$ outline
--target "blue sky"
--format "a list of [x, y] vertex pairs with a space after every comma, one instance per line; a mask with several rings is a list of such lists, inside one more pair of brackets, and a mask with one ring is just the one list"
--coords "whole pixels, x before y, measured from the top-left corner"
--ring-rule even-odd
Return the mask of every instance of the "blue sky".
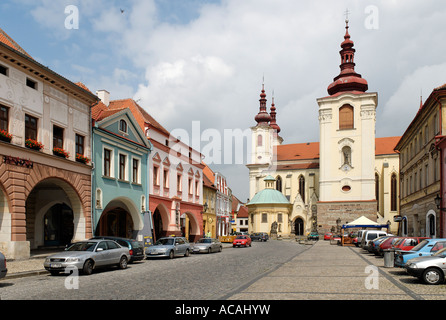
[[[446, 8], [441, 0], [336, 0], [305, 1], [301, 0], [119, 0], [1, 0], [0, 5], [0, 26], [35, 59], [74, 82], [81, 81], [93, 91], [104, 89], [109, 90], [112, 99], [133, 98], [169, 130], [180, 128], [190, 130], [193, 121], [200, 121], [201, 129], [213, 128], [221, 132], [225, 129], [245, 129], [255, 125], [254, 117], [258, 110], [258, 102], [261, 86], [264, 80], [269, 106], [274, 89], [278, 123], [281, 127], [284, 144], [319, 141], [318, 110], [316, 99], [327, 95], [327, 88], [339, 71], [339, 51], [345, 30], [344, 11], [349, 8], [350, 33], [356, 49], [356, 70], [369, 82], [369, 92], [378, 92], [376, 132], [377, 137], [402, 135], [418, 109], [421, 92], [425, 99], [434, 88], [446, 83], [446, 62], [444, 57], [446, 32], [445, 24]], [[214, 165], [210, 167], [226, 175], [235, 194], [242, 200], [246, 200], [248, 193], [248, 172], [245, 165]], [[67, 30], [64, 25], [67, 15], [64, 11], [67, 5], [75, 5], [79, 10], [79, 29]]]

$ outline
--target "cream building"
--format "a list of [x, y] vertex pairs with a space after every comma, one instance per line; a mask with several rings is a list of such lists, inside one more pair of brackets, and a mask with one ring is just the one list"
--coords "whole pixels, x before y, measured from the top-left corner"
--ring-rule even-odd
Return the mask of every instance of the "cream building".
[[[376, 109], [378, 104], [377, 93], [368, 93], [368, 82], [355, 72], [354, 53], [353, 43], [350, 39], [347, 22], [344, 40], [341, 45], [341, 72], [327, 89], [329, 96], [317, 99], [319, 107], [320, 142], [285, 144], [279, 134], [281, 130], [276, 121], [276, 108], [273, 100], [270, 114], [266, 109], [266, 94], [263, 86], [260, 98], [260, 110], [255, 118], [257, 125], [251, 128], [252, 136], [252, 148], [251, 163], [247, 165], [250, 172], [250, 201], [247, 205], [250, 213], [250, 232], [270, 232], [272, 222], [278, 222], [280, 210], [282, 214], [282, 226], [278, 233], [284, 235], [304, 235], [313, 230], [321, 233], [336, 229], [338, 225], [350, 222], [362, 216], [383, 224], [390, 223], [391, 232], [397, 232], [398, 226], [393, 220], [393, 216], [398, 215], [399, 155], [393, 150], [400, 137], [375, 138]], [[268, 175], [274, 178], [274, 189], [280, 192], [287, 201], [288, 211], [283, 202], [258, 205], [255, 200], [266, 189], [271, 189], [271, 179]]]

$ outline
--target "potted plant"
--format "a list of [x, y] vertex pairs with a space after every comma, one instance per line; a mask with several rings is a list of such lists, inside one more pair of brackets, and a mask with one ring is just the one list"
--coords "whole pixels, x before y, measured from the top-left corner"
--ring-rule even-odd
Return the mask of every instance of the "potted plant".
[[28, 148], [39, 151], [43, 148], [43, 144], [35, 140], [31, 139], [26, 139], [25, 142], [25, 146]]
[[62, 148], [54, 147], [53, 150], [53, 154], [60, 157], [67, 158], [69, 157], [69, 153], [63, 149]]
[[10, 142], [12, 138], [12, 134], [9, 133], [5, 130], [0, 130], [0, 139], [1, 141]]
[[90, 160], [89, 158], [81, 154], [77, 153], [76, 154], [76, 161], [86, 164], [88, 164]]

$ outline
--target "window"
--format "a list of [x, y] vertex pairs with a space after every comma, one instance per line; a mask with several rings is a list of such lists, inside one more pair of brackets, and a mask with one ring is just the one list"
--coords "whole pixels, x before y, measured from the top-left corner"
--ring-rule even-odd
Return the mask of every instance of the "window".
[[266, 213], [262, 213], [262, 223], [267, 223], [268, 222], [267, 215]]
[[153, 185], [155, 186], [159, 186], [159, 167], [154, 165], [153, 168]]
[[194, 194], [193, 193], [193, 182], [192, 178], [189, 178], [188, 181], [188, 190], [190, 195]]
[[26, 81], [26, 86], [27, 86], [33, 89], [37, 90], [37, 82], [29, 78], [27, 78]]
[[279, 175], [276, 179], [276, 190], [282, 192], [282, 179]]
[[135, 183], [139, 183], [139, 160], [137, 159], [132, 159], [132, 182]]
[[198, 179], [195, 183], [195, 195], [198, 196], [200, 195], [199, 190], [199, 182]]
[[177, 190], [178, 192], [182, 192], [182, 176], [181, 174], [177, 174]]
[[437, 135], [438, 131], [438, 126], [437, 115], [435, 114], [434, 113], [433, 122], [434, 136]]
[[126, 163], [127, 159], [126, 155], [122, 154], [119, 154], [119, 179], [122, 180], [126, 180]]
[[163, 178], [164, 188], [169, 188], [169, 170], [165, 169], [163, 171]]
[[75, 136], [75, 144], [76, 144], [75, 148], [76, 154], [84, 155], [85, 144], [84, 146], [85, 137], [81, 135], [77, 134]]
[[278, 223], [282, 223], [283, 221], [283, 217], [281, 213], [279, 213], [278, 216]]
[[25, 115], [25, 139], [28, 139], [37, 140], [37, 123], [38, 119], [34, 117], [27, 115]]
[[103, 175], [106, 176], [110, 177], [111, 175], [111, 150], [108, 149], [104, 149], [104, 169]]
[[0, 105], [0, 130], [4, 130], [4, 131], [8, 132], [8, 130], [9, 124], [8, 126], [9, 120], [9, 108], [2, 105]]
[[429, 184], [429, 167], [427, 163], [425, 166], [425, 186], [426, 188]]
[[64, 129], [60, 127], [54, 125], [53, 128], [53, 148], [63, 148], [64, 134]]
[[259, 134], [257, 137], [257, 146], [262, 146], [263, 144], [263, 139], [262, 135]]
[[120, 120], [119, 125], [119, 130], [122, 132], [127, 133], [127, 124], [125, 120]]
[[0, 74], [2, 74], [6, 76], [8, 76], [9, 72], [9, 69], [6, 67], [2, 65], [0, 65]]
[[303, 202], [305, 202], [305, 180], [304, 176], [300, 175], [302, 176], [299, 176], [299, 193], [301, 197]]
[[96, 209], [102, 209], [102, 190], [98, 188], [97, 190], [96, 188]]
[[354, 109], [352, 106], [348, 105], [343, 105], [339, 110], [339, 129], [342, 130], [353, 129], [354, 127]]
[[391, 211], [397, 211], [397, 178], [395, 172], [391, 177]]

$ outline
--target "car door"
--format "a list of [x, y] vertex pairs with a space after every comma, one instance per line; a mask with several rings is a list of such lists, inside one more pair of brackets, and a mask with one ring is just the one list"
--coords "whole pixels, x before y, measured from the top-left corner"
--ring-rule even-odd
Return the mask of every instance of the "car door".
[[122, 250], [119, 249], [121, 248], [116, 242], [112, 241], [107, 241], [108, 249], [108, 256], [107, 263], [108, 265], [113, 264], [118, 264], [122, 253]]
[[94, 257], [96, 266], [103, 266], [107, 264], [108, 262], [108, 250], [107, 242], [105, 241], [100, 241], [95, 250], [95, 253]]

